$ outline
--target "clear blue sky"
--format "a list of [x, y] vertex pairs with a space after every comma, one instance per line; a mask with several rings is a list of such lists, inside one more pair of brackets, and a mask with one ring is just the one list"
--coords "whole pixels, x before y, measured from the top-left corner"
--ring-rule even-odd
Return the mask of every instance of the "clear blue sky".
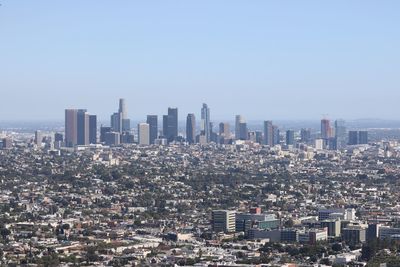
[[107, 118], [116, 109], [119, 96], [126, 98], [130, 117], [135, 120], [143, 120], [146, 114], [164, 114], [169, 106], [178, 106], [181, 120], [191, 111], [199, 117], [202, 101], [210, 106], [212, 119], [234, 119], [234, 114], [242, 114], [248, 119], [317, 119], [326, 114], [333, 118], [400, 118], [400, 0], [382, 0], [288, 1], [246, 1], [224, 0], [178, 1], [66, 0], [62, 1], [48, 0], [23, 1], [19, 0], [1, 0], [0, 12], [0, 120], [45, 119], [63, 119], [65, 108], [85, 108], [102, 118]]

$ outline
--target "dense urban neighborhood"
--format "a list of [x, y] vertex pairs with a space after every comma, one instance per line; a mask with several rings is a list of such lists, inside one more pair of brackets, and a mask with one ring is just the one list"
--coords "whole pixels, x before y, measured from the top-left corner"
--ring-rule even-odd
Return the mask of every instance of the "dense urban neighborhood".
[[398, 203], [400, 195], [400, 150], [397, 141], [378, 141], [367, 144], [348, 146], [342, 150], [320, 149], [297, 140], [295, 145], [278, 144], [271, 147], [249, 140], [236, 140], [229, 144], [208, 143], [204, 145], [173, 142], [168, 145], [121, 144], [116, 146], [96, 145], [54, 148], [51, 138], [44, 137], [39, 146], [33, 141], [14, 138], [8, 147], [7, 137], [3, 139], [3, 148], [0, 152], [0, 239], [1, 265], [6, 266], [195, 266], [375, 266], [385, 262], [388, 266], [400, 266], [400, 207]]

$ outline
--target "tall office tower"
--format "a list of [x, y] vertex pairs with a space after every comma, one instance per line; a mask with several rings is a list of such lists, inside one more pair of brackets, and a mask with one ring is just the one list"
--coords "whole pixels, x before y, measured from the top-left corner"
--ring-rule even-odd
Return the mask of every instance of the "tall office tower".
[[280, 131], [278, 127], [278, 126], [273, 125], [273, 144], [274, 146], [280, 144]]
[[88, 145], [89, 143], [89, 115], [86, 110], [87, 109], [79, 109], [77, 112], [77, 144], [80, 145]]
[[178, 135], [178, 109], [176, 108], [168, 108], [168, 115], [164, 115], [163, 118], [163, 134], [166, 139], [170, 142], [175, 141]]
[[287, 130], [286, 133], [286, 145], [294, 145], [295, 143], [295, 132], [292, 130]]
[[330, 124], [330, 120], [326, 119], [322, 119], [321, 122], [321, 138], [326, 140], [332, 137], [332, 130]]
[[216, 233], [222, 232], [229, 233], [235, 232], [236, 226], [236, 216], [235, 211], [223, 210], [215, 210], [213, 211], [212, 212], [212, 230]]
[[301, 128], [301, 134], [300, 132], [301, 138], [301, 142], [304, 143], [309, 143], [311, 140], [311, 129], [307, 129], [303, 128], [302, 130]]
[[219, 125], [219, 135], [225, 138], [230, 138], [230, 124], [226, 122], [224, 123], [221, 122]]
[[240, 123], [245, 123], [245, 121], [244, 117], [240, 115], [236, 115], [235, 122], [235, 139], [239, 140], [240, 138]]
[[204, 102], [201, 111], [201, 132], [205, 135], [207, 144], [209, 142], [210, 142], [211, 131], [210, 128], [210, 110], [207, 105]]
[[72, 147], [76, 145], [88, 145], [89, 143], [90, 130], [89, 119], [89, 115], [86, 109], [65, 109], [65, 145], [68, 147]]
[[42, 131], [37, 130], [36, 132], [35, 130], [35, 135], [34, 142], [36, 145], [40, 147], [42, 144], [43, 136], [41, 132]]
[[66, 109], [65, 112], [65, 142], [67, 147], [71, 147], [75, 146], [78, 142], [77, 127], [77, 114], [78, 110], [74, 109]]
[[55, 133], [54, 137], [54, 141], [57, 142], [62, 142], [64, 141], [63, 134], [59, 133]]
[[257, 131], [255, 132], [256, 138], [256, 142], [260, 144], [264, 143], [263, 142], [263, 135], [262, 131]]
[[195, 130], [196, 125], [195, 122], [195, 115], [193, 114], [189, 114], [187, 115], [186, 124], [186, 139], [189, 144], [191, 144], [195, 143], [195, 139], [196, 135]]
[[246, 122], [243, 122], [239, 123], [239, 139], [242, 140], [248, 140], [248, 131], [247, 124]]
[[122, 118], [121, 113], [116, 112], [111, 115], [111, 127], [114, 132], [117, 132], [122, 133]]
[[336, 120], [335, 123], [335, 135], [336, 149], [343, 149], [346, 145], [347, 143], [347, 139], [345, 121], [343, 120]]
[[120, 136], [122, 145], [123, 144], [133, 144], [134, 142], [134, 136], [131, 132], [125, 131], [127, 132], [123, 132]]
[[264, 121], [264, 144], [272, 147], [274, 144], [274, 127], [272, 121]]
[[150, 145], [150, 127], [148, 123], [139, 123], [138, 126], [138, 133], [139, 145]]
[[358, 132], [356, 131], [349, 131], [349, 140], [348, 144], [351, 145], [355, 145], [359, 144], [358, 139]]
[[167, 139], [168, 131], [168, 115], [163, 115], [163, 127], [162, 136], [166, 139]]
[[121, 130], [124, 131], [130, 131], [130, 119], [128, 119], [128, 117], [127, 112], [125, 99], [121, 98], [120, 100], [119, 98], [119, 108], [118, 113], [120, 114], [121, 120]]
[[158, 116], [156, 115], [147, 115], [147, 124], [149, 124], [150, 132], [150, 144], [154, 144], [155, 141], [158, 137]]
[[104, 140], [105, 138], [105, 144], [111, 146], [115, 146], [120, 145], [121, 136], [119, 132], [106, 132], [105, 135]]
[[213, 127], [214, 126], [212, 122], [209, 123], [210, 127], [210, 142], [218, 143], [218, 136], [217, 132], [214, 132]]
[[229, 123], [222, 123], [222, 121], [219, 125], [219, 135], [218, 142], [221, 144], [226, 144], [227, 142], [230, 138], [230, 127]]
[[358, 136], [358, 144], [368, 144], [368, 131], [359, 131]]
[[97, 116], [95, 115], [89, 115], [89, 144], [96, 144], [97, 142]]
[[101, 126], [100, 129], [100, 141], [101, 143], [105, 143], [106, 141], [106, 134], [110, 132], [112, 132], [112, 128], [111, 127], [107, 127]]

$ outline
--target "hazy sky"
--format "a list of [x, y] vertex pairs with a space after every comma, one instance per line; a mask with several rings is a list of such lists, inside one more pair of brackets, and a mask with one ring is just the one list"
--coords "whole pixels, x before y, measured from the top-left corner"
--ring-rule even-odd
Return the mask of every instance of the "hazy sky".
[[0, 8], [0, 120], [31, 120], [63, 119], [65, 108], [87, 108], [89, 112], [106, 118], [117, 109], [118, 97], [126, 98], [130, 118], [137, 120], [144, 119], [146, 114], [164, 114], [169, 106], [178, 107], [181, 120], [190, 112], [194, 112], [199, 118], [202, 101], [210, 106], [212, 119], [234, 119], [234, 114], [242, 114], [248, 119], [317, 119], [326, 113], [332, 118], [400, 118], [400, 1], [379, 0], [291, 1], [182, 0], [178, 1], [68, 0], [2, 0]]

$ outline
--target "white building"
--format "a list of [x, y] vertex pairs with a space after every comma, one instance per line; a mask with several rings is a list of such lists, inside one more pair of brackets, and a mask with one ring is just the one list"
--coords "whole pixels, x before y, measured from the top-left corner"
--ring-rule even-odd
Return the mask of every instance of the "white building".
[[139, 145], [150, 145], [150, 128], [149, 124], [145, 123], [139, 123], [138, 126], [138, 133]]

